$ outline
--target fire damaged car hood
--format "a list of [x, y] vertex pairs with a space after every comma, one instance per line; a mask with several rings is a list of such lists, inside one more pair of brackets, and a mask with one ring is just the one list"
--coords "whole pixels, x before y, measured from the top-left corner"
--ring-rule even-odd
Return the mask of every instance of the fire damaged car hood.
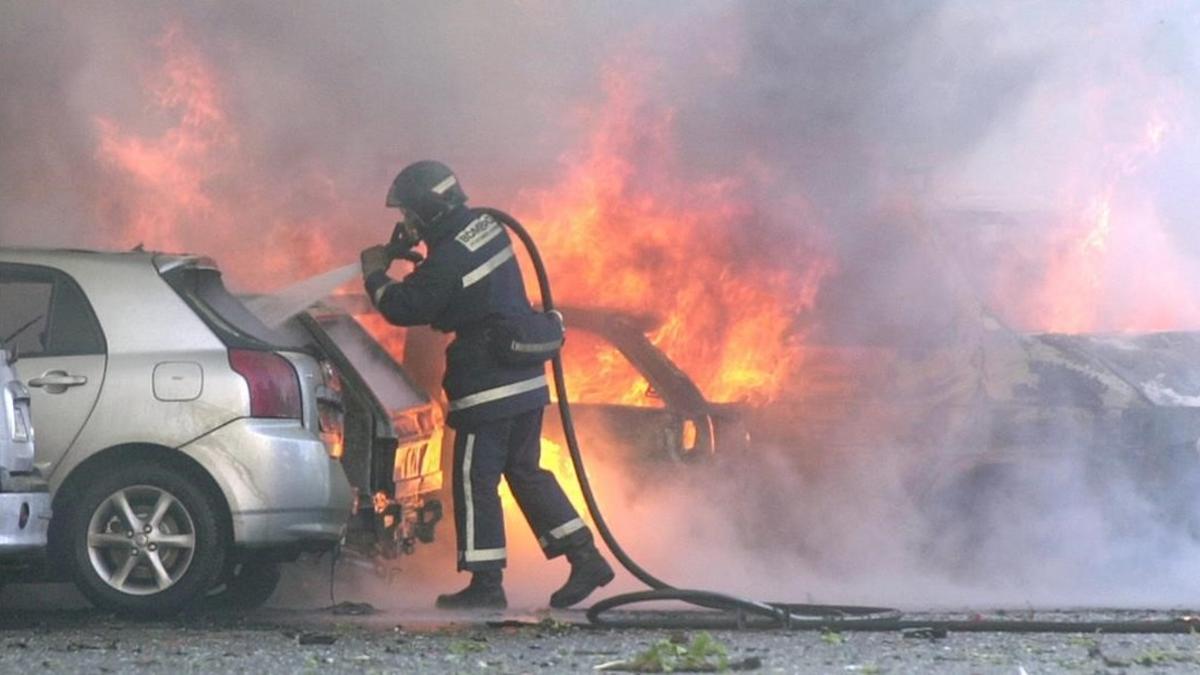
[[1022, 334], [1009, 330], [988, 317], [981, 327], [951, 344], [917, 354], [896, 354], [895, 379], [884, 395], [917, 406], [951, 405], [961, 406], [971, 402], [1052, 407], [1075, 407], [1092, 410], [1138, 408], [1200, 408], [1200, 333], [1181, 332], [1142, 334]]
[[1111, 373], [1140, 394], [1144, 404], [1170, 408], [1200, 408], [1200, 333], [1172, 332], [1140, 335], [1041, 335], [1034, 338], [1077, 358], [1093, 371]]
[[1020, 334], [988, 319], [981, 328], [948, 346], [919, 355], [897, 355], [892, 385], [871, 398], [882, 417], [876, 429], [888, 429], [888, 437], [929, 460], [934, 474], [981, 465], [1082, 458], [1097, 465], [1134, 464], [1144, 471], [1159, 463], [1156, 459], [1193, 454], [1200, 437], [1200, 333], [1164, 333], [1133, 335], [1081, 334]]

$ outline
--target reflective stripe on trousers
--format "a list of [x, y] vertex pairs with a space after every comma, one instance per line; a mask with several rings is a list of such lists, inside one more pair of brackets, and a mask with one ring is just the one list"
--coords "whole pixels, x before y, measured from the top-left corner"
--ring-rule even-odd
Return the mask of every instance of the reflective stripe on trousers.
[[459, 568], [471, 571], [503, 567], [506, 561], [503, 510], [497, 489], [502, 476], [506, 479], [517, 504], [535, 535], [546, 540], [542, 551], [548, 558], [564, 554], [568, 549], [591, 539], [591, 534], [563, 491], [553, 474], [540, 466], [543, 409], [539, 408], [507, 418], [482, 423], [459, 432], [454, 445], [454, 502]]
[[538, 539], [539, 544], [543, 549], [547, 549], [551, 544], [551, 539], [556, 540], [560, 540], [570, 534], [587, 527], [582, 519], [577, 517], [550, 530], [546, 534]]
[[506, 560], [506, 548], [475, 549], [475, 508], [472, 490], [471, 474], [472, 464], [474, 458], [475, 434], [467, 434], [462, 465], [463, 497], [465, 513], [464, 521], [465, 535], [465, 547], [461, 554], [464, 562], [478, 562]]

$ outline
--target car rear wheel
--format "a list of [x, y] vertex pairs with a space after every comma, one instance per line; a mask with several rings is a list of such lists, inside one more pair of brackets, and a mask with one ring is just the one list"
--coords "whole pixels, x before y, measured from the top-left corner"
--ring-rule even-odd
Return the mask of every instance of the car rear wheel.
[[208, 593], [206, 604], [211, 607], [221, 609], [253, 609], [261, 606], [270, 598], [280, 583], [282, 575], [281, 566], [279, 562], [260, 560], [251, 560], [232, 565], [224, 577], [224, 581]]
[[80, 590], [97, 606], [114, 611], [139, 614], [159, 614], [179, 611], [201, 599], [217, 578], [226, 557], [225, 537], [210, 498], [182, 473], [166, 466], [144, 465], [124, 468], [100, 477], [87, 486], [68, 515], [74, 577]]

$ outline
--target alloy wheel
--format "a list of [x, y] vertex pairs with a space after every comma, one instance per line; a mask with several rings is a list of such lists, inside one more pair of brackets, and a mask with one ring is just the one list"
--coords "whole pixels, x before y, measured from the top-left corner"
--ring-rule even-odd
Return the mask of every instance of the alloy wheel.
[[143, 596], [162, 592], [173, 586], [184, 576], [192, 562], [196, 547], [196, 531], [192, 517], [181, 500], [166, 490], [152, 485], [136, 485], [119, 489], [100, 502], [90, 518], [87, 533], [88, 556], [95, 573], [111, 587], [122, 593]]

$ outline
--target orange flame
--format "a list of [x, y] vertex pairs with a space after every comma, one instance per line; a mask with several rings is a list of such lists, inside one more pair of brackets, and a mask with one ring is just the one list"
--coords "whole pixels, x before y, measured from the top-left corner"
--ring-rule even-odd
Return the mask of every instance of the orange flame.
[[[792, 320], [798, 312], [811, 308], [820, 282], [833, 265], [821, 257], [797, 261], [794, 270], [774, 270], [753, 259], [740, 260], [734, 255], [740, 228], [753, 226], [753, 205], [737, 194], [744, 184], [736, 177], [688, 181], [676, 155], [672, 109], [656, 107], [645, 97], [646, 85], [631, 74], [609, 71], [604, 81], [605, 99], [591, 123], [593, 130], [585, 149], [567, 158], [565, 178], [551, 189], [523, 193], [520, 207], [546, 258], [560, 304], [610, 308], [657, 316], [663, 323], [650, 335], [653, 342], [680, 365], [712, 400], [769, 400], [786, 383], [801, 355]], [[612, 366], [620, 357], [610, 348], [590, 344], [584, 349], [571, 337], [567, 361], [587, 366], [570, 368], [569, 389], [608, 401], [647, 403], [645, 383]]]
[[1141, 134], [1129, 143], [1106, 145], [1106, 160], [1101, 177], [1102, 183], [1074, 223], [1063, 227], [1041, 287], [1036, 289], [1026, 322], [1039, 329], [1060, 332], [1080, 332], [1102, 330], [1139, 331], [1163, 330], [1200, 323], [1200, 308], [1188, 293], [1180, 258], [1172, 249], [1151, 205], [1137, 202], [1123, 190], [1128, 179], [1134, 176], [1161, 150], [1172, 127], [1160, 105], [1150, 110]]
[[147, 81], [148, 94], [160, 111], [174, 118], [174, 124], [157, 137], [145, 138], [126, 133], [116, 121], [104, 117], [96, 119], [100, 133], [99, 157], [104, 164], [124, 174], [132, 185], [134, 208], [128, 210], [127, 232], [155, 246], [178, 250], [182, 243], [178, 230], [180, 223], [211, 216], [216, 206], [204, 185], [224, 169], [224, 161], [230, 152], [236, 151], [238, 140], [223, 112], [222, 96], [217, 82], [201, 55], [186, 41], [179, 26], [172, 26], [156, 44], [166, 57], [161, 66]]
[[[348, 220], [333, 182], [317, 170], [290, 177], [286, 187], [280, 177], [257, 175], [255, 161], [245, 148], [228, 112], [224, 84], [202, 52], [189, 40], [180, 24], [169, 26], [155, 46], [162, 58], [145, 79], [149, 119], [137, 125], [98, 115], [98, 158], [112, 177], [99, 217], [114, 222], [128, 245], [141, 244], [151, 250], [202, 252], [219, 256], [227, 273], [255, 288], [267, 288], [328, 269], [349, 256], [338, 256], [328, 236], [331, 223], [311, 215], [287, 216], [298, 197], [338, 220]], [[137, 133], [133, 126], [160, 129], [157, 133]]]

